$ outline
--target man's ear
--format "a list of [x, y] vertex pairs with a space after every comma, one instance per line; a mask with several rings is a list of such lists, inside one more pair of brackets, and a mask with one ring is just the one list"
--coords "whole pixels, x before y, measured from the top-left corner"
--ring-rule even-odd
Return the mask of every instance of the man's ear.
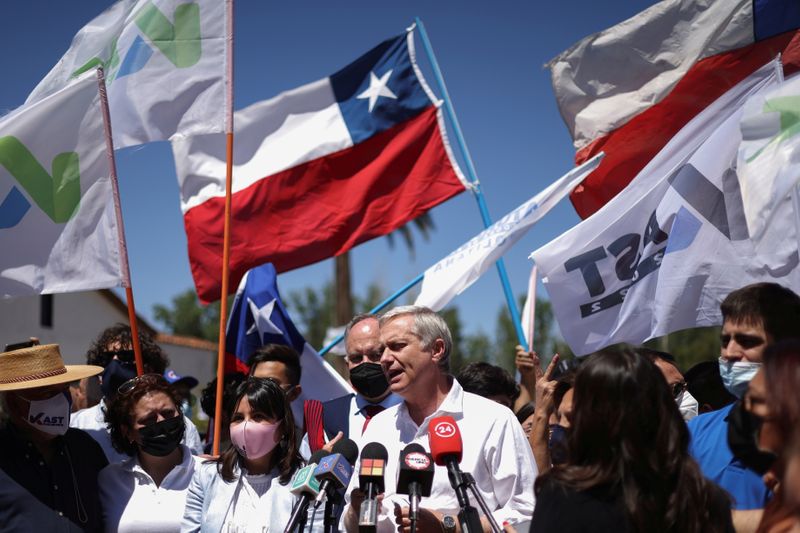
[[302, 393], [302, 389], [301, 385], [298, 384], [297, 386], [293, 388], [289, 394], [287, 394], [287, 399], [290, 403], [297, 399]]
[[438, 364], [444, 355], [445, 349], [445, 344], [442, 338], [437, 338], [433, 343], [431, 347], [432, 356], [432, 360]]

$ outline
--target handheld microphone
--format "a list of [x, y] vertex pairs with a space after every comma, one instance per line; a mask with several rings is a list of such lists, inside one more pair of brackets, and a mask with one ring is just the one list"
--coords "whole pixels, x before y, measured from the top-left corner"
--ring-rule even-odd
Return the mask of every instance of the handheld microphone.
[[338, 489], [347, 487], [352, 475], [352, 465], [355, 461], [358, 454], [358, 446], [350, 439], [343, 439], [335, 444], [333, 448], [333, 453], [321, 459], [317, 467], [314, 472], [314, 476], [320, 483], [320, 490], [315, 500], [315, 508], [319, 506], [326, 498], [328, 494]]
[[359, 483], [360, 489], [364, 491], [367, 495], [360, 508], [358, 523], [360, 533], [375, 533], [377, 525], [377, 495], [385, 491], [384, 474], [389, 451], [381, 444], [376, 442], [371, 442], [364, 447], [360, 455]]
[[320, 450], [311, 455], [307, 465], [297, 471], [291, 482], [290, 492], [295, 495], [300, 497], [294, 505], [290, 519], [283, 533], [290, 533], [296, 526], [301, 525], [300, 532], [304, 527], [306, 514], [310, 501], [318, 495], [320, 490], [320, 482], [314, 477], [314, 473], [320, 460], [326, 456], [328, 452]]
[[418, 520], [419, 504], [421, 497], [430, 497], [434, 473], [434, 464], [431, 454], [427, 453], [419, 443], [411, 443], [401, 451], [399, 462], [399, 473], [396, 492], [400, 494], [408, 494], [410, 499], [409, 514], [410, 520], [414, 521]]
[[463, 451], [463, 444], [459, 429], [454, 419], [450, 415], [433, 418], [429, 423], [429, 441], [432, 457], [436, 464], [447, 467], [449, 481], [455, 492], [460, 507], [459, 520], [463, 533], [475, 533], [482, 530], [480, 519], [476, 508], [470, 505], [466, 479], [459, 467]]

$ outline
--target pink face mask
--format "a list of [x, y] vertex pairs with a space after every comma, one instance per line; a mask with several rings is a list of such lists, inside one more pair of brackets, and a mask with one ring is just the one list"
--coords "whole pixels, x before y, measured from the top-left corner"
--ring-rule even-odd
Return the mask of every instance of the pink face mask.
[[269, 453], [275, 448], [279, 441], [279, 436], [277, 430], [281, 423], [276, 423], [245, 421], [231, 426], [230, 431], [231, 441], [241, 455], [249, 459], [257, 459]]

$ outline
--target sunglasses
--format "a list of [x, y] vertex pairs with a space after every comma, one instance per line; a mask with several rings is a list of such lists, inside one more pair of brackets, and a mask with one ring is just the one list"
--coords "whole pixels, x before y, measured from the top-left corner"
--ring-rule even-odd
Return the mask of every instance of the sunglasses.
[[114, 350], [101, 352], [103, 356], [108, 358], [109, 361], [115, 357], [119, 360], [124, 363], [131, 363], [135, 361], [134, 351], [132, 349], [128, 350]]
[[680, 382], [674, 383], [671, 387], [672, 393], [674, 398], [678, 398], [687, 388], [687, 384], [684, 380]]
[[118, 394], [125, 395], [129, 393], [133, 390], [140, 384], [152, 384], [154, 383], [167, 384], [167, 381], [161, 375], [152, 373], [150, 374], [144, 374], [140, 376], [137, 376], [121, 384], [117, 390]]

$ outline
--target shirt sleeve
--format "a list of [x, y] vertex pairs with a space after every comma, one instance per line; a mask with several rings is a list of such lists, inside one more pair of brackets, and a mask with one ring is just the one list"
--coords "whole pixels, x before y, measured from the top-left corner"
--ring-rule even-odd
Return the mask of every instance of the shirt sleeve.
[[509, 416], [497, 421], [488, 438], [486, 452], [490, 471], [489, 480], [498, 508], [492, 513], [498, 524], [508, 523], [513, 524], [531, 520], [535, 504], [533, 485], [538, 472], [529, 444], [520, 425], [509, 411]]
[[204, 477], [204, 466], [198, 465], [189, 484], [181, 527], [181, 533], [187, 533], [200, 531], [202, 522], [202, 518], [205, 494], [205, 488], [202, 480]]

